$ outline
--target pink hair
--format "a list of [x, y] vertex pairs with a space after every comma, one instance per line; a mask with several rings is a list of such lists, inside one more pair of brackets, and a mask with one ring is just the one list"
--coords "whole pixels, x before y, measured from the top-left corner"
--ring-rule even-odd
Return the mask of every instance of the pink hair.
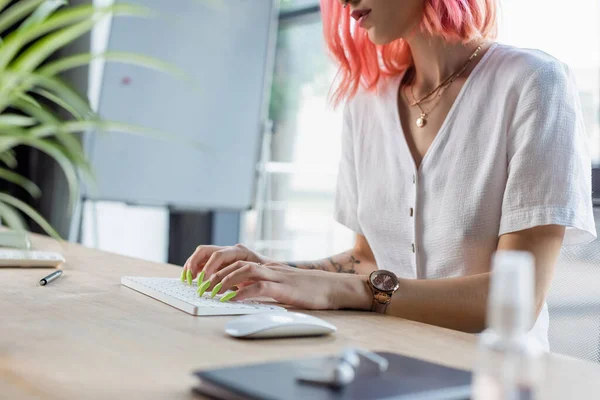
[[[361, 29], [353, 29], [349, 9], [344, 9], [338, 0], [321, 0], [321, 6], [324, 36], [330, 52], [339, 64], [336, 88], [332, 95], [333, 102], [337, 105], [345, 99], [354, 97], [361, 84], [367, 91], [374, 91], [380, 78], [394, 76], [403, 72], [412, 65], [412, 56], [408, 45], [405, 40], [399, 39], [388, 44], [380, 46], [373, 44], [369, 39], [366, 31]], [[497, 7], [496, 0], [425, 0], [424, 16], [420, 28], [423, 32], [442, 37], [445, 41], [466, 43], [476, 40], [494, 38], [497, 34]]]

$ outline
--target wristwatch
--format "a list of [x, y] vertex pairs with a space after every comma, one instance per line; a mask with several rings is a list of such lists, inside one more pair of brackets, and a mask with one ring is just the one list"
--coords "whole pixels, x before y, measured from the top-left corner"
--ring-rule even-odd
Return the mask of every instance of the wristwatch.
[[378, 270], [371, 273], [368, 279], [368, 284], [373, 293], [372, 311], [373, 311], [383, 314], [391, 300], [392, 296], [399, 288], [399, 280], [393, 272], [385, 270]]

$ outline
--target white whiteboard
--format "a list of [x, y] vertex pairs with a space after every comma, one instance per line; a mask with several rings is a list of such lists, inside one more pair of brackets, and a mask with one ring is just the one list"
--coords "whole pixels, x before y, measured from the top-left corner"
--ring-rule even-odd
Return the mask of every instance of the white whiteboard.
[[126, 0], [127, 3], [138, 3], [158, 11], [163, 19], [117, 18], [112, 21], [108, 51], [128, 51], [149, 55], [169, 62], [179, 67], [199, 83], [199, 91], [180, 79], [159, 72], [122, 64], [106, 63], [98, 108], [101, 118], [140, 125], [199, 141], [210, 149], [206, 152], [174, 141], [168, 142], [110, 132], [101, 132], [90, 136], [86, 142], [86, 149], [97, 177], [97, 190], [85, 194], [87, 199], [119, 201], [133, 204], [170, 206], [192, 210], [217, 209], [243, 210], [251, 207], [255, 189], [256, 169], [266, 114], [275, 42], [274, 37], [277, 20], [277, 0], [220, 0], [206, 3], [200, 0]]

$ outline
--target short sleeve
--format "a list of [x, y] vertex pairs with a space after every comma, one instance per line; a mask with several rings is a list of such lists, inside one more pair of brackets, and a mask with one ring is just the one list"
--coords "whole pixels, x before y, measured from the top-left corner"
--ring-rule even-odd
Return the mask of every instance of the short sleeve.
[[348, 104], [346, 104], [343, 111], [342, 144], [341, 155], [338, 172], [336, 193], [335, 198], [335, 207], [334, 216], [335, 220], [357, 233], [362, 234], [362, 230], [359, 223], [357, 214], [358, 206], [358, 196], [356, 167], [354, 153], [352, 121]]
[[523, 86], [508, 133], [507, 141], [508, 169], [507, 182], [503, 199], [500, 235], [544, 225], [561, 225], [567, 227], [564, 245], [585, 243], [593, 240], [596, 236], [591, 193], [591, 163], [588, 138], [584, 127], [578, 93], [573, 75], [567, 66], [557, 61], [545, 65], [532, 74]]

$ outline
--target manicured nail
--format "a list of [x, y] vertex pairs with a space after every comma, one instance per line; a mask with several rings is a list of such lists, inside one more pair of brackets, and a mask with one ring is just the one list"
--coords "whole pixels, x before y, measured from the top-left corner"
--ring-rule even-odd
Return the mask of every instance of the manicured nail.
[[191, 285], [193, 280], [192, 272], [193, 271], [189, 270], [187, 272], [187, 279], [188, 285]]
[[186, 270], [184, 269], [183, 268], [181, 274], [180, 278], [181, 282], [185, 282], [186, 274]]
[[198, 288], [197, 293], [199, 294], [200, 298], [210, 286], [210, 281], [206, 281]]
[[236, 296], [237, 294], [237, 292], [233, 291], [234, 292], [230, 292], [221, 297], [219, 301], [222, 302], [226, 302], [230, 300]]
[[197, 283], [198, 287], [200, 287], [204, 280], [205, 272], [203, 271], [198, 275], [197, 279]]
[[218, 283], [213, 289], [211, 293], [211, 298], [214, 298], [219, 291], [221, 290], [222, 286], [222, 282]]

